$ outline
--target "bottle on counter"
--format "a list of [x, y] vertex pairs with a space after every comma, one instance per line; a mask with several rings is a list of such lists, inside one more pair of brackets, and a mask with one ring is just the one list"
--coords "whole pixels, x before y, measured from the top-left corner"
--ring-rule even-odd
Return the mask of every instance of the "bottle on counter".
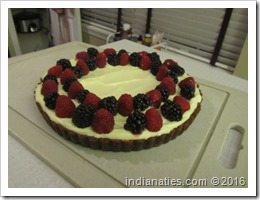
[[146, 33], [142, 44], [148, 46], [150, 46], [152, 43], [152, 35], [149, 33], [147, 33], [147, 35]]
[[132, 31], [131, 26], [130, 24], [125, 23], [121, 29], [121, 39], [127, 39], [132, 35]]

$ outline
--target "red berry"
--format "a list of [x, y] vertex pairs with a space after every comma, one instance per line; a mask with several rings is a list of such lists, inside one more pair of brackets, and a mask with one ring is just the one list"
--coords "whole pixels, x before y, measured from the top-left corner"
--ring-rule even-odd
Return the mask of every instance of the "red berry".
[[112, 48], [108, 48], [104, 50], [103, 53], [105, 53], [105, 54], [108, 58], [108, 55], [112, 53], [116, 53], [116, 50]]
[[168, 69], [166, 65], [161, 65], [158, 71], [156, 76], [156, 80], [161, 81], [166, 77], [168, 73]]
[[168, 69], [169, 69], [174, 66], [178, 65], [179, 64], [171, 59], [167, 59], [162, 63], [168, 67]]
[[149, 131], [154, 132], [156, 132], [160, 130], [163, 124], [162, 118], [159, 111], [158, 110], [154, 108], [151, 108], [145, 112], [146, 127]]
[[127, 52], [125, 52], [121, 54], [119, 60], [119, 64], [123, 66], [128, 64], [129, 62], [129, 56]]
[[61, 75], [60, 80], [62, 85], [63, 84], [64, 84], [67, 78], [72, 77], [76, 79], [77, 79], [77, 77], [74, 73], [74, 72], [69, 69], [65, 69]]
[[79, 51], [76, 55], [77, 60], [78, 59], [81, 59], [85, 61], [89, 59], [89, 55], [88, 52], [84, 51], [80, 52]]
[[142, 56], [142, 57], [139, 64], [140, 68], [144, 70], [149, 70], [151, 68], [151, 64], [152, 64], [151, 60], [148, 56], [144, 55], [146, 56]]
[[138, 53], [142, 56], [147, 56], [147, 52], [146, 51], [142, 51]]
[[123, 116], [128, 116], [132, 113], [133, 109], [133, 97], [131, 95], [127, 94], [122, 94], [118, 100], [118, 113], [119, 113]]
[[181, 96], [175, 96], [173, 100], [173, 101], [179, 105], [183, 113], [188, 110], [190, 109], [190, 104], [188, 100]]
[[168, 77], [166, 77], [161, 81], [160, 85], [161, 85], [167, 88], [170, 94], [171, 95], [175, 94], [176, 90], [175, 84], [173, 79], [172, 78], [167, 76]]
[[68, 95], [71, 99], [75, 99], [77, 94], [81, 91], [85, 89], [84, 88], [80, 82], [76, 81], [74, 81], [70, 86], [68, 91]]
[[87, 104], [91, 106], [92, 106], [93, 109], [96, 110], [98, 109], [100, 101], [100, 98], [98, 96], [93, 93], [89, 92], [85, 97], [84, 102], [82, 103]]
[[48, 74], [54, 75], [54, 76], [58, 77], [62, 74], [63, 68], [61, 65], [57, 65], [52, 67], [48, 70]]
[[79, 67], [83, 75], [87, 75], [89, 73], [89, 69], [86, 63], [83, 59], [78, 59], [77, 63], [76, 64], [77, 67]]
[[159, 108], [162, 100], [161, 92], [158, 90], [152, 90], [148, 92], [147, 91], [146, 95], [150, 101], [153, 107], [158, 108]]
[[179, 86], [181, 89], [186, 86], [191, 86], [189, 87], [195, 88], [195, 81], [193, 77], [189, 77], [187, 78], [186, 78], [179, 82]]
[[45, 97], [49, 95], [54, 92], [57, 92], [58, 90], [58, 84], [53, 80], [49, 79], [49, 80], [44, 81], [42, 85], [41, 92], [41, 94]]
[[68, 97], [64, 95], [61, 95], [57, 97], [55, 108], [55, 112], [56, 116], [57, 116], [61, 118], [68, 118], [72, 117], [72, 116], [74, 112], [76, 107], [75, 106], [72, 100]]
[[105, 53], [98, 53], [96, 56], [96, 61], [97, 67], [102, 68], [104, 68], [106, 64], [107, 61], [106, 60], [107, 58]]
[[102, 134], [110, 133], [113, 129], [115, 124], [113, 115], [107, 110], [103, 108], [102, 108], [98, 110], [97, 110], [94, 115], [92, 121], [92, 127], [95, 132]]

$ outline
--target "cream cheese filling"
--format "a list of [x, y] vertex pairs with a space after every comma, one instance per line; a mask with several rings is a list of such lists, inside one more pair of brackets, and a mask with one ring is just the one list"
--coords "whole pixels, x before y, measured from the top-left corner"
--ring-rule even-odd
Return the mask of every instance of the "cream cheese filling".
[[[88, 75], [84, 76], [78, 80], [84, 87], [101, 98], [110, 96], [114, 96], [118, 99], [122, 94], [127, 93], [133, 96], [139, 93], [145, 93], [155, 88], [155, 87], [161, 83], [148, 71], [144, 71], [140, 68], [129, 65], [125, 66], [117, 66], [115, 67], [108, 64], [103, 69], [98, 68], [94, 71], [90, 71]], [[135, 135], [130, 132], [125, 130], [124, 127], [127, 117], [124, 117], [117, 113], [115, 117], [114, 115], [115, 125], [113, 131], [108, 134], [99, 134], [94, 131], [91, 126], [83, 129], [75, 126], [72, 122], [71, 118], [58, 118], [55, 114], [54, 110], [48, 109], [45, 105], [44, 98], [41, 92], [42, 84], [38, 84], [35, 90], [35, 99], [41, 106], [44, 112], [46, 112], [52, 121], [62, 126], [79, 134], [96, 137], [97, 138], [103, 138], [127, 140], [132, 140], [147, 139], [151, 137], [158, 136], [169, 133], [170, 131], [187, 121], [198, 105], [203, 100], [197, 85], [195, 89], [195, 96], [190, 101], [190, 109], [184, 113], [181, 121], [175, 122], [170, 122], [162, 116], [163, 122], [163, 127], [157, 132], [151, 132], [146, 129], [139, 135]], [[68, 95], [62, 88], [60, 83], [60, 79], [58, 78], [59, 85], [58, 88], [58, 93], [61, 95]], [[169, 97], [171, 101], [175, 95], [179, 95], [180, 90], [176, 83], [176, 94]], [[179, 82], [189, 76], [186, 72], [184, 75], [178, 78]], [[77, 105], [80, 104], [75, 100], [72, 101]], [[76, 62], [71, 60], [72, 65]]]

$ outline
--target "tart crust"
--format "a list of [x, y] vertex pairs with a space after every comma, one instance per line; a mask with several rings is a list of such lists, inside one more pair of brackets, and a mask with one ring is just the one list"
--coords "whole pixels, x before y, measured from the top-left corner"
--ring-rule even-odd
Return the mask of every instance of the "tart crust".
[[[108, 139], [106, 138], [96, 138], [92, 136], [83, 135], [75, 132], [66, 128], [59, 124], [51, 120], [50, 118], [37, 101], [36, 103], [38, 108], [43, 117], [56, 133], [68, 140], [70, 140], [75, 143], [87, 147], [100, 150], [107, 151], [126, 151], [124, 152], [131, 151], [138, 151], [144, 149], [149, 149], [160, 145], [168, 142], [174, 139], [178, 136], [182, 134], [192, 123], [200, 111], [201, 109], [201, 102], [197, 104], [197, 107], [191, 115], [189, 119], [185, 121], [185, 122], [168, 133], [163, 134], [159, 136], [155, 136], [147, 139], [133, 140]], [[200, 92], [202, 97], [201, 90]]]

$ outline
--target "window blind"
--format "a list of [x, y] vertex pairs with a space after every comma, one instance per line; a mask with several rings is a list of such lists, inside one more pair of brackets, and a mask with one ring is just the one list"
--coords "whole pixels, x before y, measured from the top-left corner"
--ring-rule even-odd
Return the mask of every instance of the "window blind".
[[[144, 8], [121, 8], [121, 24], [126, 23], [131, 24], [133, 33], [140, 35], [144, 35], [147, 27], [150, 27], [149, 31], [152, 35], [155, 31], [164, 32], [164, 39], [167, 43], [168, 50], [178, 51], [180, 53], [193, 56], [206, 62], [211, 63], [220, 32], [222, 28], [223, 22], [227, 9], [223, 8], [153, 8], [151, 16], [150, 24], [146, 25], [147, 19], [147, 13], [148, 9]], [[213, 64], [219, 66], [223, 66], [230, 69], [234, 68], [238, 59], [248, 31], [248, 12], [247, 8], [233, 8], [231, 14], [231, 15], [223, 41], [221, 44], [219, 53]], [[102, 36], [104, 40], [108, 34], [117, 30], [118, 8], [106, 8], [102, 9], [90, 8], [81, 9], [82, 24], [92, 24], [86, 28], [89, 29], [93, 29], [93, 25], [99, 27], [99, 31], [105, 30]]]
[[[155, 9], [152, 10], [151, 27], [150, 32], [153, 33], [157, 30], [164, 33], [164, 38], [167, 42], [168, 46], [186, 52], [196, 55], [210, 62], [218, 37], [222, 24], [226, 9], [222, 8], [215, 8], [211, 9], [206, 8], [182, 9]], [[231, 16], [228, 27], [217, 61], [219, 65], [225, 65], [234, 67], [239, 56], [245, 38], [247, 34], [247, 9], [235, 9]]]
[[111, 29], [116, 30], [117, 25], [117, 21], [118, 9], [116, 8], [82, 8], [81, 11], [81, 20], [83, 24], [90, 23], [97, 26], [103, 25], [103, 28], [107, 28]]
[[218, 57], [217, 62], [226, 64], [227, 65], [233, 67], [235, 67], [236, 63], [238, 59], [242, 48], [246, 37], [248, 32], [248, 9], [234, 8], [231, 17], [223, 43]]

